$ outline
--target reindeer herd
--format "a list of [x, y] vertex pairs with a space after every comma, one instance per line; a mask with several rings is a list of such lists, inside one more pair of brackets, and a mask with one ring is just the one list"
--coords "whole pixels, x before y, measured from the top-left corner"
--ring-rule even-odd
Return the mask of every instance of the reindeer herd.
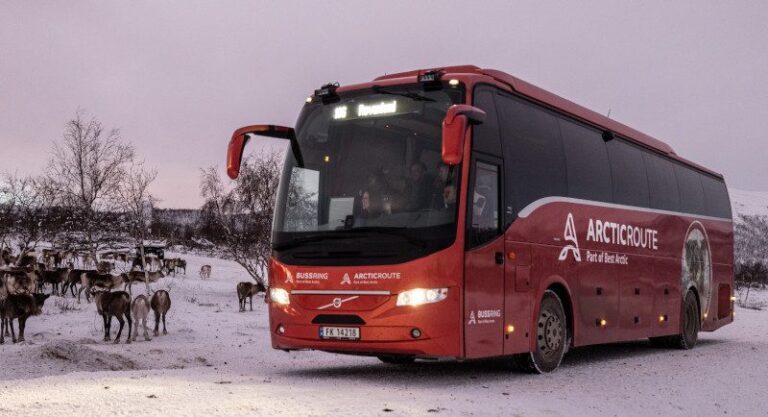
[[[165, 319], [171, 304], [170, 294], [164, 290], [154, 291], [150, 300], [144, 294], [132, 298], [132, 285], [137, 282], [144, 283], [153, 283], [169, 274], [175, 275], [180, 272], [186, 275], [186, 261], [180, 258], [160, 259], [156, 256], [145, 255], [147, 270], [143, 270], [140, 257], [131, 258], [128, 253], [109, 252], [103, 253], [97, 258], [91, 254], [68, 251], [53, 251], [45, 249], [39, 257], [32, 254], [22, 254], [14, 258], [8, 250], [0, 252], [0, 344], [4, 343], [5, 337], [10, 336], [14, 344], [23, 341], [26, 322], [29, 317], [41, 314], [44, 303], [51, 295], [67, 296], [68, 291], [80, 304], [83, 293], [88, 303], [93, 298], [98, 312], [104, 320], [105, 341], [110, 340], [112, 317], [116, 318], [119, 328], [114, 342], [119, 343], [125, 323], [129, 324], [126, 343], [131, 343], [131, 330], [136, 341], [139, 324], [143, 325], [145, 341], [149, 339], [146, 321], [151, 309], [155, 315], [154, 336], [158, 335], [160, 320], [163, 325], [163, 334], [167, 334]], [[114, 274], [117, 262], [122, 262], [125, 266], [130, 263], [132, 268], [126, 272]], [[14, 319], [18, 322], [18, 338], [13, 325]], [[137, 320], [137, 328], [133, 329], [133, 317]], [[46, 287], [50, 287], [50, 293], [46, 294]], [[75, 269], [75, 262], [80, 267]]]
[[[167, 275], [186, 274], [187, 262], [182, 258], [161, 259], [153, 255], [145, 255], [147, 269], [143, 270], [141, 260], [126, 253], [108, 252], [96, 257], [90, 254], [44, 250], [39, 258], [30, 253], [13, 258], [7, 250], [0, 253], [0, 345], [10, 336], [14, 344], [23, 341], [27, 318], [41, 314], [44, 303], [51, 295], [72, 296], [80, 304], [83, 294], [89, 304], [93, 298], [97, 312], [103, 318], [104, 341], [111, 341], [112, 319], [116, 319], [119, 326], [113, 343], [119, 343], [126, 323], [128, 327], [125, 344], [136, 340], [141, 326], [144, 339], [150, 341], [147, 319], [154, 312], [154, 336], [158, 336], [161, 321], [163, 334], [167, 334], [166, 315], [171, 306], [171, 295], [163, 289], [152, 292], [151, 297], [143, 294], [132, 297], [132, 287], [134, 283], [154, 283]], [[253, 296], [267, 291], [261, 282], [239, 282], [236, 287], [240, 313], [245, 311], [249, 300], [253, 312]], [[209, 264], [200, 268], [199, 276], [203, 279], [210, 279], [212, 268]], [[113, 274], [118, 263], [131, 266], [128, 271]], [[13, 325], [14, 319], [18, 322], [18, 338]], [[45, 292], [50, 287], [50, 293]]]

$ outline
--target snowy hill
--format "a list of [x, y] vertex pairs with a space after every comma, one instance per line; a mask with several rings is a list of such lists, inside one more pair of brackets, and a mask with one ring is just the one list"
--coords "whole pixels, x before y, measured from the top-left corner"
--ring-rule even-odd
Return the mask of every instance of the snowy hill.
[[730, 187], [729, 191], [734, 219], [738, 220], [738, 215], [763, 215], [768, 216], [768, 192], [764, 191], [749, 191], [731, 188]]

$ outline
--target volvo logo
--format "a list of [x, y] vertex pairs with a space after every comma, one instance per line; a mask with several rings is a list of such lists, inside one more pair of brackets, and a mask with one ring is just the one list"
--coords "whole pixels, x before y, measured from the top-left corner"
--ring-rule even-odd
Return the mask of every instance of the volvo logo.
[[332, 307], [339, 309], [337, 308], [339, 308], [346, 302], [359, 298], [359, 296], [350, 296], [352, 297], [345, 298], [343, 299], [339, 297], [333, 299], [331, 303], [324, 305], [321, 306], [316, 309], [320, 310], [326, 309]]

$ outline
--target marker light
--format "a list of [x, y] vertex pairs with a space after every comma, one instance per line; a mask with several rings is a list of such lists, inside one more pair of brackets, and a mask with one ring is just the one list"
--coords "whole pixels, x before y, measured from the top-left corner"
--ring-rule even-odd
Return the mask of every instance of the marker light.
[[323, 159], [326, 163], [330, 162], [330, 157], [329, 155], [325, 155]]
[[305, 101], [307, 102], [305, 103], [311, 103], [313, 100], [312, 96], [308, 96]]
[[667, 320], [667, 316], [665, 315], [660, 315], [659, 318], [659, 322], [663, 322]]
[[289, 293], [285, 289], [279, 288], [270, 288], [270, 300], [275, 303], [281, 305], [288, 305], [290, 302]]
[[459, 84], [459, 80], [455, 79], [451, 79], [450, 81], [449, 79], [449, 85], [452, 86], [458, 86]]
[[508, 325], [506, 331], [508, 332], [506, 333], [510, 333], [514, 332], [514, 328], [515, 329], [513, 325]]
[[418, 288], [400, 293], [398, 296], [396, 304], [398, 306], [417, 306], [419, 305], [433, 303], [441, 301], [447, 298], [448, 288], [428, 289], [424, 289]]
[[603, 327], [607, 325], [607, 321], [605, 319], [601, 319], [600, 322], [600, 326]]
[[703, 314], [704, 319], [707, 319], [708, 317], [708, 313], [704, 313], [704, 316]]
[[731, 296], [730, 299], [732, 301], [736, 301], [736, 296]]

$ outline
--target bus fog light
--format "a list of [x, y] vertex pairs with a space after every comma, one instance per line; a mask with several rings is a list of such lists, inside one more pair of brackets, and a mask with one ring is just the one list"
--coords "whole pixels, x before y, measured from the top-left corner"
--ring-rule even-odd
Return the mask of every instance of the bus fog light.
[[422, 333], [419, 328], [413, 328], [411, 331], [411, 336], [415, 339], [421, 337]]
[[281, 305], [288, 305], [290, 302], [289, 292], [284, 289], [280, 288], [270, 288], [270, 300], [275, 303]]
[[396, 304], [398, 306], [417, 306], [419, 305], [433, 303], [441, 301], [447, 298], [448, 288], [426, 289], [418, 288], [399, 293]]
[[285, 327], [283, 325], [279, 325], [277, 328], [277, 333], [282, 334], [280, 335], [285, 334]]

